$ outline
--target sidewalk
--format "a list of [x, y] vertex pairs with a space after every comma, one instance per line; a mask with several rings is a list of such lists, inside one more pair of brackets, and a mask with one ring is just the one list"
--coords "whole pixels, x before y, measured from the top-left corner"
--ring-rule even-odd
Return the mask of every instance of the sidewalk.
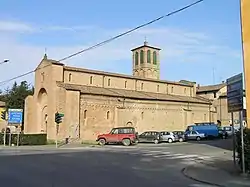
[[235, 168], [230, 167], [232, 166], [225, 163], [222, 163], [226, 161], [222, 161], [221, 165], [218, 161], [214, 163], [214, 166], [208, 164], [196, 163], [198, 164], [188, 166], [182, 170], [183, 174], [187, 177], [193, 180], [207, 184], [216, 186], [221, 187], [250, 187], [250, 178], [248, 177], [244, 177], [239, 174]]

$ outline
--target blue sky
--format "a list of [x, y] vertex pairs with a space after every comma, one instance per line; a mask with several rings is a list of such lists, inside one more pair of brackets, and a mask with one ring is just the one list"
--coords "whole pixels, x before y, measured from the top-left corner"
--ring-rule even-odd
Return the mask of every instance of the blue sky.
[[[40, 1], [24, 0], [20, 1], [14, 0], [1, 0], [0, 23], [0, 59], [10, 59], [10, 63], [1, 65], [0, 72], [0, 81], [5, 80], [34, 69], [40, 63], [46, 47], [49, 58], [60, 59], [72, 53], [90, 46], [96, 43], [158, 17], [195, 1], [196, 0], [161, 0], [150, 2], [142, 0], [127, 0], [120, 3], [114, 0], [96, 0], [88, 1], [76, 0], [72, 1], [60, 0], [46, 0]], [[143, 43], [145, 36], [150, 45], [162, 48], [161, 54], [161, 79], [177, 81], [184, 79], [194, 81], [202, 85], [218, 83], [227, 78], [242, 71], [241, 45], [239, 7], [239, 0], [203, 0], [205, 1], [187, 10], [164, 19], [97, 49], [82, 54], [64, 62], [68, 65], [127, 74], [131, 74], [132, 64], [132, 55], [130, 49]], [[32, 83], [35, 76], [31, 74], [16, 81], [27, 80]]]

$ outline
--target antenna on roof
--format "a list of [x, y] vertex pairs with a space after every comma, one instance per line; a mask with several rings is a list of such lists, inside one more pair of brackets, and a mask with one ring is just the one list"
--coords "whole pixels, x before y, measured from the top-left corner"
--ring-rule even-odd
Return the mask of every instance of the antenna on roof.
[[47, 48], [45, 48], [44, 59], [47, 59], [47, 54], [46, 51], [47, 53]]
[[146, 46], [148, 44], [146, 36], [145, 35], [144, 45]]

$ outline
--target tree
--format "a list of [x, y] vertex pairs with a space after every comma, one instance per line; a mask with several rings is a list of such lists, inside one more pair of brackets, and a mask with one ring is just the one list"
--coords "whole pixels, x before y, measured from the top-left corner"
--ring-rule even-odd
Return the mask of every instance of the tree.
[[27, 81], [22, 81], [19, 86], [15, 81], [11, 89], [6, 89], [5, 92], [0, 93], [0, 100], [5, 102], [6, 106], [7, 109], [11, 108], [16, 109], [24, 109], [25, 102], [25, 98], [29, 95], [33, 95], [34, 91], [34, 87], [27, 83]]

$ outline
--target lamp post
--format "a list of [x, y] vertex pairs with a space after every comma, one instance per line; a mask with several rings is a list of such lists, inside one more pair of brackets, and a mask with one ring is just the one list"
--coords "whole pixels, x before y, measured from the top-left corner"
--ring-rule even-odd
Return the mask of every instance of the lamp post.
[[0, 63], [1, 64], [3, 64], [9, 62], [9, 61], [10, 60], [6, 59], [1, 62]]

